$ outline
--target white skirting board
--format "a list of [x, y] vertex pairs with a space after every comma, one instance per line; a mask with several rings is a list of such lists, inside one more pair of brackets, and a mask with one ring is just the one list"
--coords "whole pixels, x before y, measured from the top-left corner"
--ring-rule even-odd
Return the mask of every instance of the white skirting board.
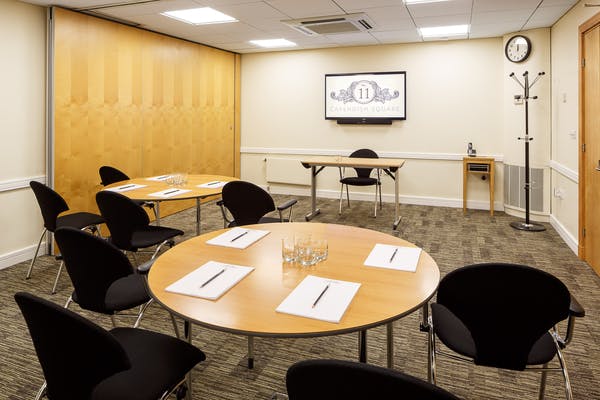
[[300, 185], [310, 185], [310, 169], [304, 168], [299, 159], [285, 158], [268, 157], [265, 159], [266, 165], [266, 181], [272, 183], [280, 183]]

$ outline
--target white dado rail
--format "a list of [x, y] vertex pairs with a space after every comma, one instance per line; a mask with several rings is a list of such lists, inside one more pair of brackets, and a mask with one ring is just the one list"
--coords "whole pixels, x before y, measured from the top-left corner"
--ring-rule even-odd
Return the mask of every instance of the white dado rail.
[[29, 182], [33, 180], [41, 183], [46, 184], [46, 176], [34, 176], [34, 177], [18, 179], [12, 180], [0, 181], [0, 193], [20, 189], [29, 188]]

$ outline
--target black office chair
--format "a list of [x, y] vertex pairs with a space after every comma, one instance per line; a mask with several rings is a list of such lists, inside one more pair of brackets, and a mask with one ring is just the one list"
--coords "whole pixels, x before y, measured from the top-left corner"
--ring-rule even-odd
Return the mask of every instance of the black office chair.
[[[245, 181], [238, 180], [229, 182], [222, 188], [222, 199], [217, 202], [221, 209], [224, 221], [224, 227], [229, 227], [260, 223], [284, 222], [288, 222], [292, 220], [292, 213], [293, 207], [297, 202], [296, 198], [289, 200], [280, 205], [276, 206], [273, 199], [270, 194], [255, 184]], [[280, 214], [276, 217], [264, 216], [276, 210]], [[283, 212], [289, 210], [288, 218], [284, 218]], [[231, 213], [231, 217], [227, 214]]]
[[185, 234], [181, 230], [167, 227], [150, 225], [149, 217], [143, 208], [127, 197], [119, 193], [104, 190], [96, 193], [96, 202], [110, 232], [110, 241], [117, 247], [122, 250], [132, 252], [135, 259], [135, 253], [140, 249], [157, 246], [150, 259], [154, 259], [160, 250], [165, 244], [171, 247], [175, 244], [173, 238]]
[[[122, 171], [114, 167], [110, 166], [101, 166], [99, 169], [99, 173], [101, 180], [101, 185], [106, 186], [115, 183], [128, 180], [131, 178]], [[155, 203], [150, 201], [134, 200], [137, 204], [151, 209], [156, 217], [157, 215]]]
[[[436, 355], [445, 355], [480, 365], [519, 371], [528, 369], [542, 372], [539, 398], [543, 399], [547, 371], [562, 371], [567, 399], [572, 399], [571, 388], [565, 361], [561, 351], [571, 341], [575, 317], [583, 317], [585, 312], [561, 281], [548, 273], [528, 266], [502, 263], [486, 263], [466, 266], [450, 272], [440, 282], [437, 294], [437, 302], [432, 304], [429, 331], [429, 353], [430, 381], [436, 383]], [[558, 333], [557, 324], [566, 319], [568, 324], [564, 340]], [[437, 350], [435, 341], [436, 335], [447, 348], [460, 355]], [[560, 368], [549, 368], [548, 364], [557, 356]]]
[[113, 324], [116, 328], [116, 323], [114, 317], [116, 313], [141, 306], [133, 327], [138, 327], [143, 314], [152, 301], [146, 290], [146, 284], [144, 276], [135, 272], [127, 256], [119, 249], [104, 239], [93, 236], [86, 232], [71, 228], [64, 227], [56, 229], [55, 236], [56, 240], [61, 250], [65, 265], [74, 288], [73, 292], [65, 304], [67, 309], [72, 301], [77, 303], [81, 308], [110, 316]]
[[[345, 176], [345, 168], [339, 168], [341, 188], [340, 193], [339, 214], [342, 214], [342, 208], [343, 190], [345, 184], [346, 190], [348, 207], [350, 207], [349, 192], [349, 186], [375, 186], [374, 216], [377, 217], [377, 196], [379, 193], [379, 201], [380, 209], [382, 206], [381, 182], [380, 169], [376, 169], [377, 177], [371, 177], [372, 168], [353, 168], [356, 172], [356, 176]], [[375, 151], [368, 149], [359, 149], [350, 154], [349, 158], [379, 158]]]
[[356, 400], [372, 399], [417, 400], [459, 400], [456, 396], [427, 382], [395, 370], [358, 362], [338, 360], [304, 360], [293, 365], [287, 370], [286, 381], [287, 391], [290, 400], [326, 400], [333, 399]]
[[[81, 229], [88, 229], [93, 233], [99, 233], [98, 226], [104, 222], [104, 218], [97, 214], [86, 212], [77, 212], [60, 215], [64, 212], [69, 210], [67, 203], [61, 195], [49, 187], [36, 181], [31, 181], [30, 186], [33, 191], [41, 211], [44, 222], [44, 228], [37, 245], [36, 250], [30, 264], [26, 277], [27, 280], [31, 277], [33, 266], [37, 257], [42, 241], [47, 232], [55, 233], [56, 228], [66, 226]], [[56, 289], [63, 265], [61, 261], [52, 290], [52, 294], [56, 293]]]
[[194, 366], [206, 358], [202, 351], [182, 340], [163, 334], [135, 328], [116, 328], [108, 331], [81, 316], [48, 301], [28, 293], [18, 292], [14, 297], [25, 319], [46, 381], [36, 396], [37, 400], [46, 395], [50, 399], [73, 400], [89, 399], [93, 400], [108, 399], [148, 400], [165, 399], [174, 391], [179, 399], [183, 398], [186, 390], [186, 380]]

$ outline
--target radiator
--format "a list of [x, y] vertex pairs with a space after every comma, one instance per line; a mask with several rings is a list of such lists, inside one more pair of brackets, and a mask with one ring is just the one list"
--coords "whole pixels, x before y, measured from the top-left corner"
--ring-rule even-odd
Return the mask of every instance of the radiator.
[[276, 183], [280, 183], [302, 185], [310, 185], [311, 182], [310, 177], [310, 170], [303, 167], [299, 159], [267, 157], [266, 160], [266, 178], [267, 182]]
[[[504, 164], [504, 188], [505, 204], [520, 208], [525, 209], [525, 167], [513, 165]], [[536, 211], [543, 212], [543, 202], [544, 168], [530, 168], [530, 211]]]

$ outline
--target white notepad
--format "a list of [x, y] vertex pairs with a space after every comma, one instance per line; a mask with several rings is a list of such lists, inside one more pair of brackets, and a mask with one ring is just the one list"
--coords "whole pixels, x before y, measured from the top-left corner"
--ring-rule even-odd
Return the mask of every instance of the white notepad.
[[220, 188], [224, 186], [229, 182], [221, 181], [212, 181], [210, 182], [205, 183], [198, 185], [197, 186], [197, 187], [204, 188]]
[[254, 267], [235, 265], [212, 261], [208, 262], [167, 287], [165, 290], [169, 292], [213, 300], [217, 299], [234, 286], [253, 270]]
[[416, 271], [417, 266], [421, 252], [421, 248], [415, 247], [408, 247], [380, 244], [376, 244], [363, 264], [367, 266], [385, 268], [412, 272]]
[[188, 189], [178, 189], [170, 188], [158, 192], [150, 193], [149, 196], [157, 197], [166, 198], [177, 196], [192, 191]]
[[146, 185], [134, 184], [126, 184], [115, 187], [104, 189], [104, 190], [116, 192], [123, 192], [137, 189], [141, 188], [146, 187]]
[[285, 313], [303, 317], [311, 318], [334, 323], [339, 323], [348, 307], [361, 285], [360, 283], [350, 282], [323, 278], [311, 275], [307, 275], [303, 280], [283, 301], [276, 309], [277, 312]]
[[248, 229], [240, 227], [235, 227], [205, 242], [208, 244], [241, 249], [245, 249], [253, 243], [257, 241], [269, 233], [269, 231], [264, 230]]
[[146, 180], [153, 181], [165, 181], [171, 177], [171, 175], [162, 175], [160, 176], [156, 176], [148, 178], [146, 178]]

